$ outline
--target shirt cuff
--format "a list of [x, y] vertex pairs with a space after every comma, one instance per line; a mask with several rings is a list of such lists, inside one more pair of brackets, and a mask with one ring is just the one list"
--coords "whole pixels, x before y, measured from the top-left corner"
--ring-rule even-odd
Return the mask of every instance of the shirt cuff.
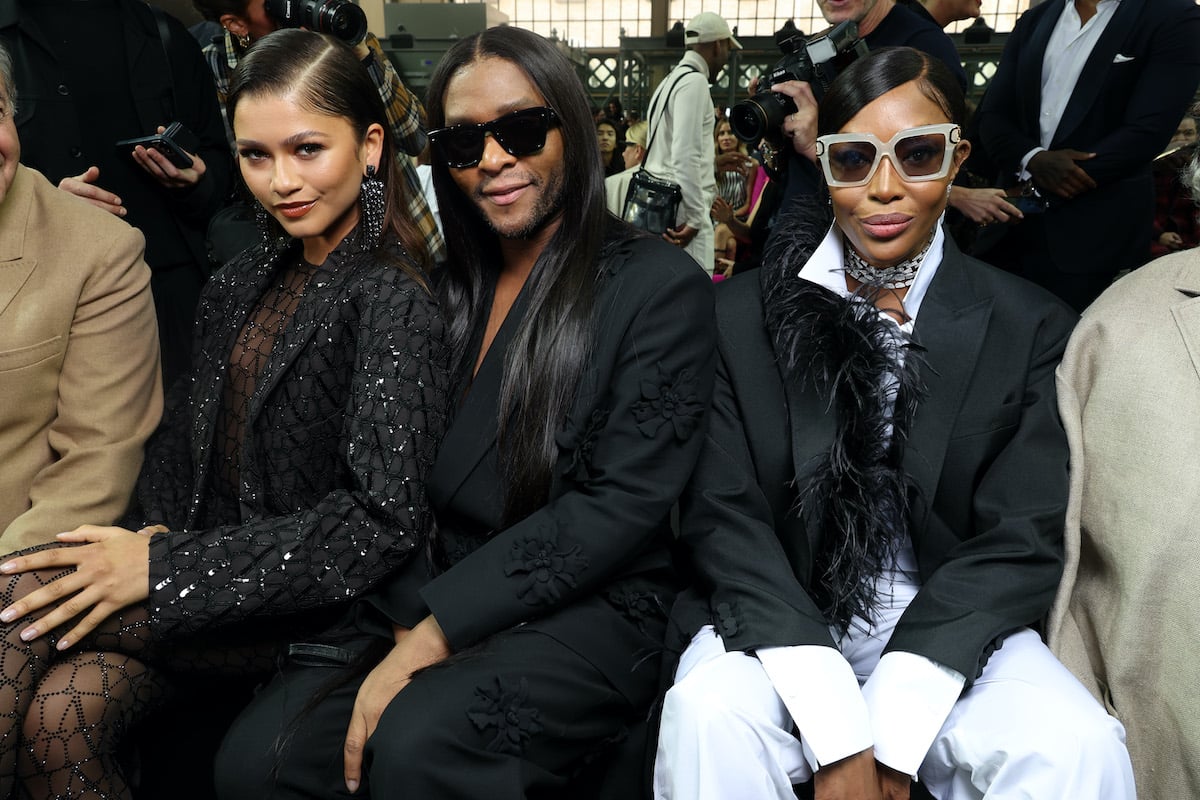
[[961, 694], [965, 683], [965, 677], [956, 671], [922, 656], [902, 651], [892, 651], [884, 655], [861, 691], [870, 715], [876, 761], [916, 778], [917, 772], [934, 740]]
[[805, 758], [812, 771], [872, 747], [871, 723], [857, 679], [851, 667], [840, 652], [832, 647], [812, 645], [760, 648], [756, 653], [776, 692], [784, 703], [799, 731]]
[[1046, 152], [1046, 148], [1038, 146], [1032, 149], [1022, 158], [1020, 165], [1020, 170], [1017, 176], [1020, 181], [1030, 180], [1032, 176], [1028, 171], [1027, 167], [1030, 160], [1037, 154], [1042, 152]]

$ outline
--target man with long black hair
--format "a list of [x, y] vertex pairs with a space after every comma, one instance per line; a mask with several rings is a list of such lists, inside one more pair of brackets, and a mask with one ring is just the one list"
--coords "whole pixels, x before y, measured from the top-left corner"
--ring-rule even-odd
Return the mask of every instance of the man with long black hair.
[[[439, 522], [425, 561], [397, 576], [358, 610], [345, 645], [300, 648], [305, 661], [338, 659], [337, 651], [365, 653], [315, 709], [309, 699], [334, 671], [292, 663], [264, 690], [227, 738], [217, 765], [224, 798], [328, 797], [368, 787], [372, 797], [439, 798], [582, 796], [575, 786], [622, 779], [613, 796], [638, 797], [644, 722], [657, 689], [666, 615], [678, 588], [670, 557], [669, 513], [698, 456], [714, 372], [712, 284], [683, 251], [632, 229], [606, 212], [602, 169], [585, 94], [569, 62], [551, 43], [527, 31], [502, 26], [461, 41], [448, 52], [431, 79], [428, 102], [434, 178], [450, 253], [441, 287], [457, 378], [452, 422], [426, 487]], [[599, 767], [619, 741], [630, 770]], [[344, 742], [344, 759], [328, 758]]]

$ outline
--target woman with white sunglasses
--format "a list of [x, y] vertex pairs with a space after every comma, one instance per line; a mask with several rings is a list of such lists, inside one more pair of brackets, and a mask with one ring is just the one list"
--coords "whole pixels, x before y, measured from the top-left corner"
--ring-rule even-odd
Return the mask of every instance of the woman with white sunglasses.
[[789, 231], [755, 276], [736, 277], [718, 293], [719, 363], [706, 446], [682, 503], [681, 533], [699, 576], [696, 592], [677, 603], [673, 615], [684, 649], [664, 706], [655, 777], [656, 798], [794, 798], [793, 785], [811, 780], [818, 798], [908, 798], [914, 777], [936, 798], [1126, 798], [1134, 793], [1123, 729], [1049, 653], [1035, 629], [1051, 603], [1062, 569], [1062, 530], [1067, 501], [1067, 442], [1055, 408], [1054, 372], [1076, 317], [1042, 290], [961, 254], [941, 226], [952, 180], [971, 147], [960, 135], [965, 103], [956, 82], [941, 63], [914, 49], [880, 50], [846, 68], [821, 101], [812, 155], [820, 164], [829, 191], [782, 223]]

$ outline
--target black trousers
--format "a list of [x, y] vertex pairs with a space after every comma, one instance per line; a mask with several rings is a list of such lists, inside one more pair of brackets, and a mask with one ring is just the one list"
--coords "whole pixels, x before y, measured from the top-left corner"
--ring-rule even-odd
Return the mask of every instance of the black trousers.
[[[288, 663], [235, 722], [216, 757], [217, 795], [224, 800], [363, 797], [432, 800], [577, 796], [569, 787], [572, 779], [643, 722], [657, 689], [657, 654], [652, 656], [641, 697], [627, 697], [616, 689], [590, 662], [552, 636], [526, 626], [493, 636], [479, 649], [467, 651], [418, 674], [386, 709], [366, 747], [363, 788], [351, 796], [343, 784], [342, 747], [357, 689], [365, 675], [339, 685], [314, 708], [300, 715], [313, 698], [345, 670]], [[635, 757], [623, 765], [636, 771], [644, 765]]]

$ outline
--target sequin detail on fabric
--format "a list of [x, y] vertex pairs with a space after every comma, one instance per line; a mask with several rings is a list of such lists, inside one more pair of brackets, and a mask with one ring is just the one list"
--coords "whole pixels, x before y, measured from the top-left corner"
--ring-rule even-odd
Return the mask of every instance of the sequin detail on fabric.
[[522, 677], [515, 688], [498, 676], [495, 680], [495, 688], [477, 687], [475, 693], [479, 701], [468, 709], [467, 714], [469, 720], [481, 734], [493, 734], [486, 746], [489, 751], [513, 755], [522, 755], [532, 736], [543, 731], [539, 710], [528, 704], [529, 689], [527, 680]]
[[[161, 522], [172, 531], [150, 540], [150, 598], [109, 618], [66, 653], [54, 649], [59, 630], [27, 643], [19, 635], [31, 618], [0, 626], [0, 796], [71, 797], [86, 784], [85, 796], [123, 798], [127, 786], [112, 755], [128, 722], [157, 700], [157, 672], [264, 676], [270, 672], [281, 643], [310, 636], [343, 612], [341, 608], [421, 550], [433, 521], [423, 487], [445, 427], [449, 354], [435, 301], [401, 268], [399, 247], [385, 243], [386, 252], [363, 252], [349, 235], [319, 269], [302, 264], [298, 247], [279, 253], [260, 245], [245, 252], [211, 278], [200, 301], [194, 374], [171, 389], [159, 430], [151, 438], [126, 528]], [[67, 573], [60, 570], [0, 576], [0, 609]], [[86, 651], [102, 651], [102, 661], [72, 661]]]

